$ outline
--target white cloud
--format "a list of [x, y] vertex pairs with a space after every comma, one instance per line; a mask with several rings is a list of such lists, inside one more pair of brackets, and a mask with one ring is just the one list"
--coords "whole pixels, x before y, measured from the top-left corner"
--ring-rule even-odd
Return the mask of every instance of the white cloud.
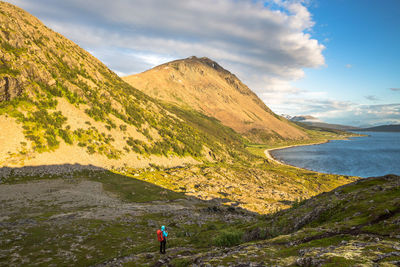
[[[201, 0], [112, 0], [67, 0], [9, 0], [37, 16], [51, 28], [71, 39], [92, 53], [120, 75], [125, 75], [141, 72], [156, 65], [175, 59], [193, 56], [206, 56], [217, 61], [224, 67], [236, 74], [276, 112], [294, 115], [308, 114], [330, 122], [346, 122], [350, 124], [359, 125], [368, 118], [373, 122], [383, 118], [393, 121], [399, 121], [399, 104], [387, 105], [360, 105], [355, 103], [328, 99], [325, 92], [310, 92], [294, 87], [290, 82], [303, 78], [305, 68], [317, 68], [325, 65], [325, 59], [322, 53], [325, 47], [310, 35], [315, 23], [303, 0]], [[345, 68], [351, 68], [352, 64], [346, 64]], [[393, 91], [399, 91], [399, 88], [389, 88]]]
[[[265, 1], [243, 0], [188, 0], [184, 1], [168, 0], [89, 0], [85, 1], [75, 0], [35, 0], [34, 4], [29, 0], [9, 0], [27, 9], [51, 27], [91, 51], [111, 68], [119, 73], [136, 73], [170, 59], [183, 58], [193, 55], [210, 57], [236, 74], [256, 92], [261, 93], [269, 91], [272, 86], [276, 92], [281, 83], [282, 94], [287, 93], [288, 82], [304, 77], [304, 68], [314, 68], [325, 65], [323, 54], [324, 46], [305, 32], [311, 29], [315, 25], [311, 15], [302, 1], [289, 1], [273, 0]], [[129, 63], [120, 63], [127, 60], [133, 60]]]
[[[364, 105], [348, 101], [341, 101], [317, 98], [310, 98], [301, 96], [296, 98], [288, 98], [283, 100], [279, 105], [280, 108], [285, 107], [284, 110], [278, 110], [282, 113], [291, 115], [296, 114], [304, 114], [313, 116], [325, 122], [332, 123], [343, 124], [362, 127], [389, 124], [400, 124], [400, 103], [376, 105]], [[284, 113], [286, 110], [292, 113]]]
[[345, 67], [347, 68], [351, 68], [354, 67], [350, 64], [346, 64]]

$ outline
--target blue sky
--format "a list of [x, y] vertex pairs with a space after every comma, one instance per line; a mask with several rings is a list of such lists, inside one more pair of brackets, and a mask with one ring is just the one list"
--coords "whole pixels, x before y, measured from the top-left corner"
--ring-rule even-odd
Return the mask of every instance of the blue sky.
[[275, 113], [293, 115], [313, 115], [326, 122], [361, 126], [385, 124], [400, 124], [400, 0], [373, 1], [369, 0], [264, 0], [112, 0], [8, 0], [36, 16], [51, 28], [77, 43], [102, 61], [120, 76], [141, 72], [164, 62], [193, 55], [210, 57], [235, 74], [253, 90]]
[[[327, 47], [323, 52], [326, 66], [315, 69], [307, 69], [304, 78], [294, 83], [293, 85], [306, 90], [326, 92], [326, 96], [332, 99], [352, 102], [364, 105], [380, 105], [400, 103], [400, 91], [392, 90], [400, 87], [400, 1], [396, 0], [374, 1], [370, 0], [358, 1], [331, 0], [327, 1], [310, 2], [309, 10], [313, 15], [313, 19], [316, 23], [312, 30], [312, 36]], [[333, 123], [345, 120], [351, 123], [351, 116], [347, 118], [330, 119]]]

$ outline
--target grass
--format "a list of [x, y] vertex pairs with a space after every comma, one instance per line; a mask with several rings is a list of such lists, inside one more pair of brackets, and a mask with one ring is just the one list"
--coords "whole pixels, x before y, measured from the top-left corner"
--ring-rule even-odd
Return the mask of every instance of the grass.
[[[313, 205], [331, 207], [333, 203], [341, 203], [333, 192], [307, 200], [289, 210], [282, 211], [265, 217], [261, 216], [254, 221], [248, 222], [239, 219], [232, 222], [225, 221], [223, 213], [216, 212], [217, 220], [213, 217], [201, 224], [191, 221], [191, 214], [160, 211], [137, 214], [126, 214], [112, 220], [75, 218], [59, 221], [52, 219], [54, 215], [90, 211], [93, 207], [72, 207], [68, 208], [43, 202], [34, 209], [16, 210], [14, 217], [9, 218], [6, 222], [12, 222], [17, 225], [26, 219], [26, 214], [35, 213], [29, 218], [36, 222], [32, 225], [24, 225], [22, 229], [12, 228], [2, 232], [2, 243], [0, 243], [0, 250], [7, 251], [14, 247], [22, 248], [18, 253], [25, 259], [29, 259], [31, 263], [50, 264], [91, 265], [124, 256], [153, 254], [151, 260], [141, 256], [133, 261], [143, 264], [154, 264], [158, 259], [158, 244], [155, 238], [155, 229], [162, 224], [166, 224], [170, 235], [167, 252], [177, 248], [176, 254], [172, 253], [172, 263], [179, 267], [194, 261], [193, 252], [202, 253], [209, 251], [210, 246], [225, 248], [241, 244], [246, 241], [257, 241], [262, 246], [252, 251], [240, 251], [248, 261], [256, 260], [261, 261], [267, 255], [270, 263], [285, 265], [297, 257], [300, 251], [309, 251], [306, 253], [343, 246], [342, 241], [350, 242], [358, 237], [347, 235], [339, 235], [318, 239], [292, 246], [286, 246], [281, 244], [301, 240], [306, 237], [316, 236], [332, 228], [335, 222], [339, 222], [344, 227], [350, 227], [354, 224], [346, 218], [374, 198], [374, 209], [369, 209], [369, 220], [376, 218], [385, 207], [395, 206], [398, 200], [399, 188], [392, 185], [395, 180], [381, 178], [377, 181], [370, 179], [339, 189], [342, 195], [345, 209], [327, 208], [333, 211], [328, 214], [318, 216], [299, 232], [290, 227], [296, 220], [314, 209]], [[127, 203], [150, 203], [157, 200], [162, 202], [187, 198], [184, 194], [171, 191], [147, 182], [117, 173], [80, 171], [68, 179], [77, 183], [85, 179], [102, 183], [104, 189], [111, 195]], [[350, 258], [345, 258], [337, 254], [324, 253], [322, 258], [327, 265], [349, 266], [366, 262], [370, 258], [362, 259], [355, 254]], [[378, 233], [388, 233], [381, 230], [386, 228], [390, 231], [398, 231], [398, 229], [388, 227], [387, 222], [394, 222], [398, 219], [398, 215], [383, 222], [367, 226], [362, 230]], [[41, 179], [55, 179], [61, 176], [33, 177], [10, 178], [9, 183], [18, 183]], [[22, 258], [12, 257], [6, 253], [0, 258], [0, 262], [8, 262], [18, 265], [22, 264]], [[227, 264], [234, 263], [238, 260], [237, 253], [223, 259], [217, 258], [211, 260], [216, 264], [223, 262]], [[198, 202], [199, 206], [188, 206], [194, 213], [212, 206], [206, 202]], [[376, 247], [368, 246], [363, 251], [370, 250], [383, 252], [388, 251], [382, 244]], [[276, 238], [263, 241], [263, 239], [271, 237], [272, 227], [276, 227], [280, 230], [275, 233]], [[362, 201], [345, 202], [357, 195]], [[186, 256], [177, 257], [181, 250], [187, 251]], [[387, 189], [383, 191], [376, 191], [377, 185]]]
[[136, 179], [132, 177], [128, 177], [120, 174], [109, 172], [105, 172], [104, 174], [91, 177], [89, 179], [94, 181], [101, 182], [103, 185], [104, 189], [117, 195], [122, 199], [129, 202], [140, 202], [161, 201], [181, 199], [185, 197], [184, 194], [175, 192], [170, 190], [165, 190], [164, 188]]
[[[178, 220], [173, 212], [165, 212], [162, 208], [157, 212], [149, 212], [142, 214], [126, 214], [119, 218], [115, 218], [111, 220], [75, 218], [69, 219], [55, 219], [51, 216], [62, 214], [75, 214], [79, 212], [90, 211], [93, 207], [78, 207], [58, 205], [50, 205], [44, 202], [39, 205], [37, 203], [34, 209], [16, 210], [15, 216], [8, 219], [7, 222], [13, 222], [17, 225], [22, 221], [26, 220], [28, 214], [35, 213], [34, 218], [29, 214], [32, 224], [23, 224], [23, 228], [2, 228], [2, 237], [11, 242], [0, 242], [0, 250], [8, 251], [14, 247], [20, 247], [18, 254], [22, 257], [17, 257], [7, 254], [0, 259], [0, 263], [7, 262], [18, 265], [22, 264], [22, 259], [27, 260], [31, 263], [44, 264], [91, 265], [126, 255], [157, 252], [158, 244], [156, 240], [155, 231], [160, 224], [166, 224], [170, 234], [168, 248], [196, 245], [199, 249], [208, 247], [213, 243], [208, 234], [212, 232], [216, 234], [230, 224], [223, 221], [210, 221], [205, 225], [189, 224], [185, 226], [176, 224], [176, 222], [184, 223], [191, 218], [190, 214], [184, 215], [183, 221]], [[103, 187], [109, 194], [118, 198], [127, 203], [140, 203], [156, 201], [163, 202], [186, 198], [183, 194], [174, 192], [136, 179], [112, 172], [81, 171], [76, 173], [66, 181], [77, 183], [85, 179], [102, 183]], [[11, 177], [7, 183], [22, 183], [42, 179], [59, 179], [63, 177], [54, 175], [44, 177], [30, 176]], [[196, 234], [189, 236], [185, 235], [184, 231]], [[208, 229], [209, 233], [203, 234], [203, 229]], [[194, 210], [199, 209], [195, 206], [188, 206]], [[149, 221], [153, 221], [156, 225], [149, 225]], [[238, 242], [234, 240], [228, 238], [228, 242]], [[231, 228], [234, 234], [236, 228]], [[202, 204], [207, 206], [206, 201]]]
[[214, 238], [213, 242], [216, 246], [225, 247], [229, 247], [240, 244], [242, 241], [243, 234], [244, 233], [239, 230], [235, 229], [227, 229], [222, 231]]

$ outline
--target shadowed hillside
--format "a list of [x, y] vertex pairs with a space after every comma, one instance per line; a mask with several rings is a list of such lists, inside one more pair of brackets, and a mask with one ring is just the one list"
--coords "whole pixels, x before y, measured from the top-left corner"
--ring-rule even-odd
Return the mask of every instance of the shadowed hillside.
[[[262, 216], [234, 206], [225, 206], [225, 198], [215, 198], [205, 201], [179, 193], [130, 177], [92, 166], [70, 165], [54, 165], [19, 168], [0, 168], [0, 201], [1, 205], [0, 232], [2, 239], [0, 243], [0, 265], [9, 266], [34, 265], [127, 266], [325, 266], [333, 265], [340, 266], [366, 265], [398, 266], [400, 259], [400, 201], [400, 177], [392, 175], [361, 180], [307, 200], [288, 203], [292, 208], [273, 214]], [[169, 235], [166, 255], [159, 255], [155, 232], [161, 225], [166, 225]]]

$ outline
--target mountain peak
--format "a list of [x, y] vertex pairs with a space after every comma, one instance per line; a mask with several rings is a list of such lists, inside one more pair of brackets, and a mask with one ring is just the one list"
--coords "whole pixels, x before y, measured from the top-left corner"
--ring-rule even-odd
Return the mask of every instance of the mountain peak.
[[167, 66], [171, 66], [177, 68], [184, 65], [187, 67], [197, 68], [197, 70], [202, 70], [198, 67], [202, 66], [211, 68], [222, 73], [227, 74], [233, 75], [215, 61], [207, 57], [203, 57], [191, 56], [190, 57], [182, 59], [175, 60], [161, 65], [154, 68], [162, 68]]
[[202, 146], [213, 149], [213, 156], [217, 159], [216, 143], [203, 131], [192, 128], [154, 99], [147, 96], [126, 83], [97, 59], [71, 41], [42, 24], [39, 20], [25, 11], [10, 4], [0, 1], [0, 145], [0, 166], [12, 166], [21, 164], [38, 165], [49, 162], [56, 164], [78, 163], [84, 165], [92, 164], [103, 167], [121, 166], [142, 167], [152, 163], [163, 165], [194, 163], [198, 162], [194, 157], [199, 158], [205, 155]]
[[[295, 139], [306, 138], [306, 134], [272, 112], [257, 95], [234, 75], [210, 58], [193, 56], [169, 62], [139, 74], [125, 77], [124, 80], [145, 93], [155, 98], [181, 106], [184, 106], [199, 111], [208, 116], [216, 118], [225, 125], [240, 133], [244, 133], [255, 141], [271, 140], [271, 138], [286, 139]], [[258, 139], [259, 134], [263, 139]]]
[[322, 122], [321, 120], [313, 116], [309, 115], [297, 115], [299, 116], [295, 116], [290, 119], [290, 120], [298, 122], [303, 122], [307, 121], [314, 122]]

